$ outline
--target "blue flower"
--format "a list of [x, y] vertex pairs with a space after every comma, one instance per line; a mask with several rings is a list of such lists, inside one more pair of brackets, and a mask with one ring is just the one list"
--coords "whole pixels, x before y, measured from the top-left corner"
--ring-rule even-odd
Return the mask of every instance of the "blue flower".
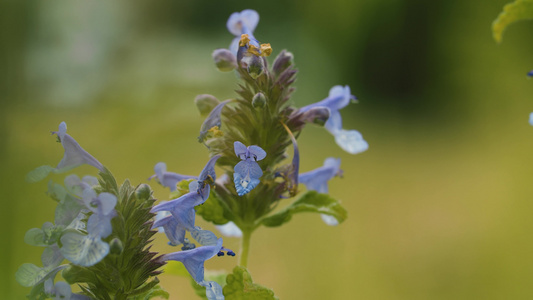
[[59, 130], [51, 133], [56, 134], [65, 151], [64, 156], [57, 166], [56, 168], [46, 165], [38, 167], [27, 174], [26, 179], [29, 182], [37, 182], [45, 178], [51, 173], [63, 173], [81, 165], [86, 164], [93, 166], [102, 171], [104, 170], [104, 166], [97, 160], [80, 146], [71, 136], [66, 133], [67, 127], [66, 122], [61, 122], [59, 126]]
[[533, 111], [531, 114], [530, 112], [529, 121], [530, 125], [532, 125], [533, 127]]
[[[328, 181], [336, 176], [342, 176], [342, 171], [340, 168], [340, 159], [330, 158], [325, 159], [323, 166], [311, 171], [305, 173], [299, 174], [299, 182], [304, 184], [308, 190], [312, 190], [321, 193], [328, 193]], [[323, 214], [320, 214], [324, 222], [329, 225], [338, 225], [338, 222], [335, 217]]]
[[161, 257], [161, 260], [166, 261], [173, 260], [182, 262], [195, 281], [200, 284], [204, 281], [204, 262], [209, 259], [215, 256], [222, 248], [222, 238], [220, 237], [215, 245], [202, 246], [191, 250], [177, 252], [166, 254]]
[[258, 146], [254, 145], [247, 147], [242, 143], [238, 141], [234, 141], [234, 149], [235, 153], [242, 161], [235, 165], [234, 170], [234, 181], [235, 187], [239, 196], [242, 196], [248, 193], [257, 186], [260, 181], [259, 180], [263, 173], [257, 162], [265, 158], [266, 156], [266, 152]]
[[61, 238], [62, 248], [60, 249], [63, 256], [75, 264], [81, 266], [91, 266], [102, 260], [109, 252], [109, 245], [101, 239], [108, 237], [112, 232], [111, 219], [116, 216], [116, 212], [114, 208], [117, 202], [117, 197], [109, 193], [100, 193], [98, 196], [93, 189], [89, 188], [83, 190], [82, 200], [88, 210], [93, 213], [89, 218], [87, 222], [87, 235], [77, 231], [66, 232]]
[[336, 143], [344, 150], [352, 154], [356, 154], [368, 150], [368, 144], [357, 130], [344, 130], [342, 127], [342, 119], [339, 110], [343, 108], [349, 104], [351, 100], [354, 101], [356, 100], [355, 96], [351, 95], [350, 88], [347, 86], [343, 87], [339, 85], [331, 88], [328, 97], [325, 99], [316, 103], [305, 106], [300, 109], [300, 112], [305, 112], [316, 107], [326, 107], [330, 110], [330, 115], [325, 125], [326, 128], [335, 138]]
[[528, 72], [527, 75], [529, 77], [533, 77], [533, 70], [532, 70]]
[[51, 133], [57, 135], [65, 151], [63, 159], [59, 163], [56, 168], [58, 172], [64, 172], [74, 168], [83, 164], [87, 164], [95, 167], [101, 171], [105, 170], [104, 169], [103, 165], [91, 155], [80, 146], [71, 136], [66, 133], [67, 127], [66, 122], [62, 122], [59, 126], [59, 131]]
[[184, 243], [184, 246], [188, 246], [189, 244], [188, 240], [185, 237], [186, 232], [186, 228], [175, 218], [169, 213], [165, 216], [158, 219], [157, 215], [158, 216], [167, 213], [162, 211], [157, 213], [156, 220], [153, 225], [152, 229], [159, 227], [162, 227], [165, 234], [169, 240], [169, 245], [173, 246], [177, 246]]
[[194, 207], [204, 203], [209, 196], [210, 190], [210, 185], [213, 184], [216, 179], [216, 175], [214, 169], [215, 163], [221, 155], [216, 155], [210, 159], [200, 174], [197, 181], [192, 181], [189, 185], [189, 190], [190, 192], [176, 199], [156, 205], [152, 208], [151, 212], [169, 211], [179, 224], [181, 226], [190, 231], [194, 230], [195, 216]]
[[221, 128], [221, 112], [224, 106], [229, 102], [234, 101], [231, 99], [223, 101], [213, 108], [213, 109], [203, 123], [200, 130], [200, 134], [198, 138], [199, 142], [203, 142], [208, 136], [208, 133], [211, 132], [215, 137], [220, 133], [219, 129]]
[[171, 172], [167, 172], [167, 165], [163, 162], [158, 162], [154, 168], [155, 174], [148, 178], [148, 181], [157, 176], [159, 183], [165, 187], [169, 187], [171, 192], [178, 190], [177, 189], [177, 183], [183, 180], [190, 179], [192, 178], [197, 179], [197, 176], [183, 175]]
[[204, 265], [205, 261], [213, 257], [219, 253], [222, 248], [222, 238], [218, 238], [216, 245], [203, 246], [190, 250], [166, 254], [161, 257], [161, 260], [166, 261], [173, 260], [182, 262], [189, 273], [196, 282], [206, 288], [206, 294], [210, 300], [224, 299], [221, 288], [214, 281], [208, 282], [204, 280]]
[[255, 39], [253, 33], [259, 21], [259, 14], [255, 10], [247, 9], [239, 13], [237, 12], [231, 14], [227, 22], [226, 26], [230, 33], [236, 36], [230, 45], [230, 50], [236, 57], [238, 51], [241, 35], [246, 34], [253, 44], [254, 42], [256, 47], [259, 47], [259, 45]]

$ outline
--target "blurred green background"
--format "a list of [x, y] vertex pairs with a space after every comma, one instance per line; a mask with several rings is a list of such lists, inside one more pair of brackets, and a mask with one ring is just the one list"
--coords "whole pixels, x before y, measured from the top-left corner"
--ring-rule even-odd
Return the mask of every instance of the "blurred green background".
[[[343, 110], [344, 128], [359, 129], [371, 146], [367, 152], [353, 156], [343, 152], [323, 128], [308, 126], [299, 139], [302, 172], [317, 168], [327, 156], [341, 157], [344, 177], [330, 181], [330, 194], [341, 200], [349, 213], [348, 221], [337, 227], [327, 227], [316, 214], [299, 215], [282, 228], [260, 229], [253, 235], [249, 269], [255, 281], [273, 289], [281, 299], [533, 299], [532, 281], [533, 275], [533, 200], [533, 128], [527, 123], [529, 111], [533, 111], [533, 82], [524, 75], [533, 68], [533, 22], [512, 24], [500, 46], [493, 41], [489, 28], [507, 0], [480, 1], [468, 0], [433, 1], [411, 0], [366, 1], [331, 0], [327, 1], [275, 0], [261, 2], [188, 0], [171, 2], [35, 1], [2, 1], [0, 5], [0, 159], [1, 167], [0, 254], [0, 299], [23, 299], [30, 289], [17, 285], [14, 275], [21, 263], [40, 264], [41, 249], [23, 244], [25, 231], [53, 220], [54, 202], [45, 196], [47, 180], [33, 185], [24, 182], [25, 173], [42, 164], [57, 165], [64, 152], [49, 133], [65, 120], [71, 134], [87, 150], [109, 168], [120, 181], [129, 178], [134, 184], [146, 182], [156, 162], [165, 161], [170, 170], [185, 174], [197, 174], [207, 159], [207, 150], [195, 140], [202, 121], [192, 101], [197, 94], [210, 93], [223, 100], [234, 96], [235, 74], [218, 72], [211, 61], [211, 51], [228, 46], [232, 38], [224, 26], [230, 13], [252, 7], [262, 16], [254, 36], [272, 45], [275, 55], [283, 48], [293, 52], [299, 73], [292, 102], [299, 107], [325, 98], [331, 85], [349, 85], [360, 102]], [[188, 279], [162, 275], [162, 286], [172, 293], [171, 299], [195, 299]], [[238, 259], [226, 257], [207, 261], [207, 269], [231, 270]], [[165, 236], [157, 236], [156, 249], [170, 253]], [[168, 192], [154, 184], [155, 196], [167, 200]], [[95, 169], [81, 166], [75, 173], [96, 175]], [[239, 239], [227, 238], [229, 248], [239, 249]], [[60, 183], [65, 176], [54, 175], [50, 178]]]

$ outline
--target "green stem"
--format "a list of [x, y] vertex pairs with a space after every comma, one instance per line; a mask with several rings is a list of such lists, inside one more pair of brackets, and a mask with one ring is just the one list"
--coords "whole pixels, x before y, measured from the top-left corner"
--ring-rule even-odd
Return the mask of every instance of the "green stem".
[[243, 236], [241, 242], [240, 261], [240, 265], [246, 268], [247, 268], [249, 250], [251, 234], [253, 232], [250, 230], [243, 230]]

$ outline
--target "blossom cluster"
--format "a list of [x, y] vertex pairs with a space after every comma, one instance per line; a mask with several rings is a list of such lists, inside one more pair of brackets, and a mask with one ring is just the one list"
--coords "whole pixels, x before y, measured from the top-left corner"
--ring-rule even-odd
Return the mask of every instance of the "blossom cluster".
[[[306, 172], [300, 172], [300, 156], [297, 139], [308, 123], [323, 126], [333, 137], [339, 147], [352, 155], [368, 150], [368, 144], [357, 130], [344, 130], [340, 110], [356, 100], [348, 86], [334, 85], [324, 99], [302, 107], [294, 107], [290, 101], [297, 72], [291, 53], [284, 50], [279, 53], [270, 68], [267, 59], [273, 52], [271, 45], [257, 41], [254, 32], [259, 22], [259, 14], [252, 9], [231, 14], [225, 26], [234, 37], [227, 49], [215, 49], [213, 58], [218, 69], [225, 72], [234, 71], [240, 81], [237, 97], [221, 101], [211, 95], [198, 95], [195, 102], [201, 114], [206, 117], [199, 130], [198, 141], [207, 147], [210, 158], [197, 176], [169, 172], [165, 162], [155, 164], [153, 178], [169, 189], [173, 199], [155, 204], [150, 187], [144, 184], [134, 187], [127, 180], [119, 187], [110, 172], [66, 133], [66, 123], [61, 123], [55, 134], [66, 152], [57, 167], [42, 166], [29, 173], [26, 179], [33, 182], [44, 179], [51, 173], [63, 173], [83, 164], [98, 168], [100, 178], [72, 175], [65, 177], [65, 187], [51, 182], [48, 194], [58, 202], [54, 223], [45, 223], [42, 227], [29, 230], [24, 240], [32, 245], [45, 247], [42, 258], [43, 267], [27, 264], [22, 265], [16, 275], [20, 284], [33, 288], [30, 294], [31, 299], [59, 298], [64, 299], [149, 299], [156, 296], [169, 297], [159, 286], [157, 276], [168, 261], [180, 261], [207, 299], [276, 299], [271, 290], [253, 283], [246, 269], [252, 233], [261, 226], [277, 227], [289, 221], [294, 214], [304, 212], [319, 213], [326, 225], [339, 225], [346, 217], [346, 211], [335, 198], [328, 195], [328, 181], [342, 174], [339, 158], [326, 157], [322, 167]], [[223, 235], [241, 237], [242, 245], [239, 254], [239, 266], [222, 281], [212, 280], [204, 271], [204, 263], [215, 256], [236, 256], [235, 251], [224, 247], [223, 238], [196, 225], [197, 216], [215, 224]], [[157, 228], [167, 236], [170, 246], [181, 246], [179, 251], [159, 255], [149, 250]], [[273, 211], [282, 201], [297, 198], [279, 210]], [[76, 283], [81, 287], [81, 293], [72, 293], [70, 285]], [[220, 167], [224, 173], [217, 177], [215, 166]], [[60, 271], [64, 281], [54, 282]], [[307, 191], [301, 192], [299, 183], [305, 185]]]

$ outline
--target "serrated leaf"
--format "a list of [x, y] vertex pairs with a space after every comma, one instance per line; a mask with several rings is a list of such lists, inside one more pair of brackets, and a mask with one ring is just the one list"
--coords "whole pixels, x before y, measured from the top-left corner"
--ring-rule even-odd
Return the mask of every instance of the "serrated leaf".
[[48, 176], [51, 172], [55, 170], [56, 169], [48, 165], [44, 165], [44, 166], [37, 167], [37, 168], [29, 172], [26, 176], [26, 181], [32, 183], [38, 182], [42, 180]]
[[497, 42], [501, 42], [504, 31], [508, 25], [517, 21], [533, 18], [533, 0], [516, 0], [515, 2], [509, 3], [504, 6], [503, 11], [499, 15], [496, 20], [493, 21], [492, 25], [493, 37]]
[[101, 188], [104, 192], [108, 192], [114, 194], [114, 195], [118, 195], [118, 191], [119, 191], [117, 183], [114, 177], [110, 171], [106, 168], [104, 168], [104, 170], [99, 172], [100, 177], [98, 180]]
[[157, 297], [158, 298], [169, 299], [170, 296], [169, 293], [162, 288], [158, 285], [154, 286], [150, 290], [143, 294], [134, 297], [133, 300], [149, 300]]
[[339, 202], [331, 197], [327, 194], [322, 194], [315, 191], [308, 191], [297, 200], [281, 211], [273, 215], [264, 218], [259, 222], [263, 225], [269, 227], [274, 227], [279, 226], [289, 221], [295, 213], [314, 212], [335, 217], [340, 224], [347, 218], [347, 211], [341, 206]]
[[223, 291], [226, 300], [270, 300], [279, 299], [275, 296], [273, 291], [263, 286], [254, 283], [247, 269], [241, 266], [236, 266], [233, 271], [234, 272], [226, 277], [226, 286], [224, 286]]
[[221, 203], [221, 201], [217, 195], [216, 192], [212, 191], [209, 196], [207, 200], [201, 205], [195, 207], [196, 213], [201, 216], [204, 220], [209, 221], [217, 225], [222, 225], [227, 223], [230, 221], [224, 217], [224, 208]]

